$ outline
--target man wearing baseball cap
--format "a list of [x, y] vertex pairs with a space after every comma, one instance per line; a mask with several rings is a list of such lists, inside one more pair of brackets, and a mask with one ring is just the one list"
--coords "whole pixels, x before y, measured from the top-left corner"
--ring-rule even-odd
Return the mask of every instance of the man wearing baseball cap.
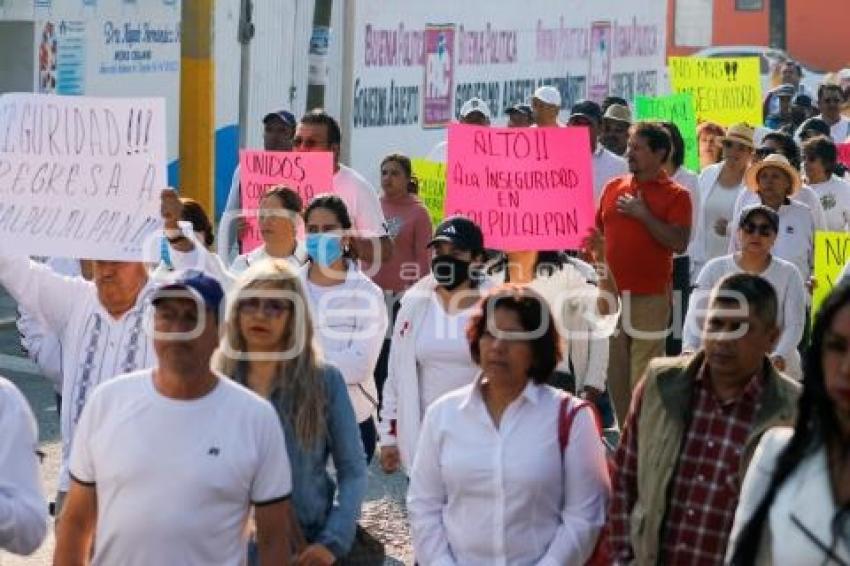
[[[489, 105], [483, 100], [477, 97], [473, 97], [465, 102], [461, 107], [458, 116], [458, 123], [479, 126], [490, 126], [492, 118], [492, 114]], [[442, 163], [447, 163], [448, 144], [448, 140], [443, 140], [433, 147], [426, 157], [427, 160]]]
[[532, 108], [527, 104], [519, 103], [505, 109], [505, 113], [508, 117], [507, 127], [514, 128], [531, 127], [534, 123], [534, 117]]
[[631, 112], [628, 106], [619, 104], [611, 104], [606, 110], [603, 116], [602, 123], [602, 130], [600, 136], [600, 143], [610, 151], [616, 155], [624, 156], [626, 152], [629, 135], [629, 130], [633, 122]]
[[538, 88], [534, 93], [532, 100], [532, 109], [535, 122], [538, 127], [563, 127], [563, 125], [559, 120], [559, 116], [561, 109], [562, 99], [560, 91], [556, 87], [549, 85], [545, 85]]
[[[780, 129], [787, 125], [790, 128], [792, 122], [791, 107], [791, 103], [796, 93], [794, 85], [790, 84], [782, 84], [771, 91], [768, 95], [763, 106], [764, 122], [766, 127], [775, 130]], [[774, 99], [778, 100], [774, 113], [770, 111], [772, 105], [768, 102]]]
[[291, 472], [281, 425], [271, 404], [228, 378], [210, 369], [210, 359], [219, 342], [219, 313], [224, 293], [215, 279], [199, 274], [185, 276], [156, 290], [153, 297], [153, 337], [157, 367], [117, 377], [95, 390], [85, 408], [78, 424], [70, 465], [72, 485], [58, 526], [55, 565], [88, 563], [137, 565], [160, 564], [242, 564], [245, 555], [247, 522], [253, 508], [261, 563], [288, 564], [289, 552]]
[[598, 142], [599, 130], [603, 115], [601, 108], [595, 101], [583, 100], [578, 102], [572, 107], [570, 117], [568, 121], [568, 126], [584, 127], [588, 129], [592, 159], [593, 175], [594, 203], [598, 205], [602, 190], [611, 179], [628, 173], [628, 167], [625, 159], [612, 153]]
[[[263, 145], [265, 151], [288, 152], [293, 150], [293, 142], [297, 121], [293, 113], [286, 110], [278, 110], [267, 114], [262, 119], [263, 129]], [[239, 253], [238, 231], [240, 218], [232, 221], [222, 221], [219, 226], [219, 230], [216, 236], [217, 244], [217, 253], [228, 266]], [[241, 209], [240, 168], [238, 163], [233, 174], [222, 218], [224, 219], [228, 212], [235, 213]]]

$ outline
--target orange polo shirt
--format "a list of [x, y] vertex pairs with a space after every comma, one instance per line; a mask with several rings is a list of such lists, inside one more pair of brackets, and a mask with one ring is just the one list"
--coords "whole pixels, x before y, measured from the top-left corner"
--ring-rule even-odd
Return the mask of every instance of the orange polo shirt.
[[597, 227], [604, 233], [606, 258], [620, 292], [628, 291], [638, 295], [658, 295], [668, 293], [671, 286], [673, 251], [655, 240], [647, 228], [639, 220], [618, 212], [616, 202], [621, 195], [629, 194], [635, 196], [640, 193], [652, 214], [658, 219], [666, 223], [682, 227], [691, 227], [692, 204], [689, 191], [671, 179], [664, 171], [656, 179], [639, 183], [631, 174], [612, 179], [603, 190], [596, 216]]

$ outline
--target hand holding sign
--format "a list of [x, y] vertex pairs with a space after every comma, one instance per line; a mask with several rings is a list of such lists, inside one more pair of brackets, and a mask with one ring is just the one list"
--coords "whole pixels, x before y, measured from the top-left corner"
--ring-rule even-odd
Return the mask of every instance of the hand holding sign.
[[258, 210], [261, 198], [270, 188], [283, 185], [299, 193], [305, 207], [317, 194], [333, 192], [333, 177], [334, 173], [333, 154], [329, 152], [273, 152], [244, 150], [240, 152], [240, 180], [242, 205], [245, 228], [241, 236], [243, 253], [253, 250], [262, 244], [254, 211]]
[[50, 255], [108, 260], [135, 261], [142, 259], [144, 242], [160, 225], [159, 190], [166, 182], [165, 151], [165, 101], [158, 99], [117, 99], [16, 94], [0, 96], [0, 235], [10, 248], [27, 255]]
[[460, 214], [473, 220], [481, 227], [487, 247], [506, 251], [576, 249], [581, 248], [582, 240], [593, 223], [594, 211], [590, 151], [586, 130], [581, 128], [495, 128], [453, 124], [449, 128], [449, 160], [445, 211], [447, 215]]

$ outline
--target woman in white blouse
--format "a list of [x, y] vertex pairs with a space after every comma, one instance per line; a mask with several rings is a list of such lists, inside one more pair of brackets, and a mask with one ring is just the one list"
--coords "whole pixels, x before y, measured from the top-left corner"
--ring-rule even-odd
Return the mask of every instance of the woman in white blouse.
[[767, 432], [762, 438], [744, 480], [727, 554], [730, 563], [739, 566], [780, 564], [784, 566], [835, 565], [850, 565], [850, 285], [840, 285], [823, 303], [814, 324], [811, 345], [806, 354], [806, 372], [795, 429], [777, 428]]
[[361, 271], [351, 248], [353, 223], [343, 199], [335, 195], [325, 194], [314, 197], [303, 214], [307, 229], [306, 248], [310, 260], [299, 273], [311, 311], [314, 330], [325, 360], [337, 367], [343, 376], [359, 425], [367, 461], [371, 461], [377, 444], [377, 430], [374, 417], [378, 404], [377, 391], [373, 374], [388, 325], [388, 317], [382, 291]]
[[[544, 299], [527, 287], [503, 286], [487, 295], [468, 329], [469, 350], [482, 371], [473, 383], [444, 396], [427, 410], [412, 470], [408, 502], [416, 561], [423, 565], [583, 565], [592, 555], [603, 525], [610, 487], [604, 453], [595, 416], [589, 407], [580, 407], [580, 401], [545, 384], [560, 359], [559, 338]], [[557, 434], [561, 417], [573, 410], [577, 411], [563, 450]]]
[[[794, 198], [803, 186], [799, 173], [782, 154], [771, 154], [761, 161], [752, 165], [748, 170], [745, 178], [748, 190], [757, 196], [758, 202], [776, 211], [779, 218], [779, 231], [772, 251], [773, 255], [793, 263], [798, 270], [804, 282], [808, 284], [812, 275], [814, 256], [814, 235], [817, 225], [811, 209]], [[740, 250], [740, 242], [736, 239], [731, 239], [728, 253]], [[740, 207], [737, 213], [739, 217], [744, 207]]]
[[297, 236], [301, 221], [300, 215], [303, 208], [302, 199], [296, 191], [280, 185], [268, 191], [259, 201], [258, 220], [258, 230], [263, 243], [255, 249], [236, 257], [230, 267], [232, 273], [237, 276], [247, 270], [250, 266], [268, 258], [283, 259], [295, 270], [306, 262], [306, 255], [298, 244]]
[[733, 124], [729, 129], [725, 137], [721, 138], [724, 161], [717, 164], [708, 166], [699, 174], [697, 195], [694, 199], [694, 209], [698, 211], [697, 221], [693, 231], [694, 237], [689, 252], [691, 259], [691, 272], [694, 277], [707, 261], [727, 253], [729, 239], [736, 222], [733, 216], [735, 203], [739, 196], [745, 189], [743, 180], [754, 150], [754, 129], [746, 124]]
[[736, 237], [740, 242], [741, 251], [709, 261], [698, 275], [685, 320], [683, 340], [683, 350], [692, 352], [701, 348], [702, 326], [700, 315], [704, 314], [708, 298], [716, 283], [729, 274], [744, 273], [759, 275], [769, 281], [776, 291], [779, 304], [778, 323], [782, 331], [771, 357], [775, 366], [797, 380], [803, 379], [797, 346], [803, 335], [806, 318], [806, 294], [802, 279], [794, 265], [771, 254], [780, 224], [778, 216], [774, 210], [759, 204], [745, 209], [741, 217]]
[[464, 339], [466, 328], [482, 292], [493, 285], [483, 274], [484, 243], [482, 230], [472, 221], [459, 215], [444, 219], [437, 228], [429, 245], [432, 251], [431, 273], [405, 292], [393, 330], [388, 363], [388, 377], [384, 384], [380, 428], [381, 462], [383, 470], [388, 473], [410, 468], [419, 436], [422, 418], [429, 405], [444, 394], [471, 383], [478, 371]]
[[826, 229], [830, 231], [847, 231], [850, 227], [850, 183], [834, 174], [837, 163], [837, 148], [832, 139], [824, 136], [817, 136], [806, 140], [803, 144], [802, 148], [804, 171], [808, 183], [817, 196], [825, 213]]

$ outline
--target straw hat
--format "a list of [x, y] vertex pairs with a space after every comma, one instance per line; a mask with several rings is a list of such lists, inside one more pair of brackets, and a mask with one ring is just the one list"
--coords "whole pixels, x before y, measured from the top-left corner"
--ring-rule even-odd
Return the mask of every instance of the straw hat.
[[746, 123], [738, 123], [732, 125], [728, 128], [725, 136], [719, 139], [720, 144], [726, 141], [729, 141], [741, 144], [753, 149], [755, 148], [754, 136], [755, 134], [755, 129]]
[[785, 156], [778, 154], [771, 154], [761, 161], [750, 166], [747, 170], [745, 176], [746, 185], [751, 192], [758, 192], [758, 185], [757, 181], [758, 175], [763, 169], [770, 167], [778, 168], [785, 172], [791, 180], [792, 186], [788, 197], [792, 197], [800, 191], [802, 184], [799, 173], [789, 162]]

